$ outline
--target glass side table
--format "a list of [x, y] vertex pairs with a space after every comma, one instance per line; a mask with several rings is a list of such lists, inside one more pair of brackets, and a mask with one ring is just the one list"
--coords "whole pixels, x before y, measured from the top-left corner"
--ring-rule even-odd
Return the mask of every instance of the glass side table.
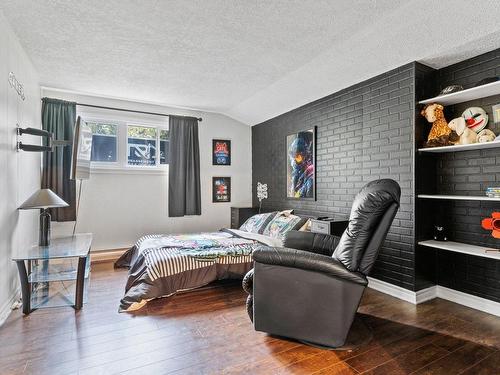
[[90, 275], [90, 251], [92, 240], [92, 233], [85, 233], [71, 236], [52, 239], [50, 246], [40, 246], [36, 245], [19, 252], [12, 260], [16, 262], [20, 278], [22, 293], [23, 313], [27, 314], [38, 308], [71, 305], [77, 310], [81, 309], [83, 304], [86, 299], [88, 282]]

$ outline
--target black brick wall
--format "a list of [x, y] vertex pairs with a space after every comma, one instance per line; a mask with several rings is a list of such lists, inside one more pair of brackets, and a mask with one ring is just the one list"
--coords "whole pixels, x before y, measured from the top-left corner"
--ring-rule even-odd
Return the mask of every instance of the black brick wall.
[[[253, 187], [259, 181], [269, 184], [269, 199], [262, 204], [265, 209], [295, 208], [298, 212], [312, 215], [329, 214], [346, 219], [355, 193], [369, 180], [388, 177], [398, 181], [402, 188], [402, 206], [393, 224], [371, 276], [411, 290], [418, 290], [437, 284], [500, 302], [500, 261], [414, 246], [416, 241], [430, 238], [433, 222], [445, 223], [452, 239], [462, 242], [500, 248], [499, 241], [493, 239], [480, 226], [481, 219], [500, 209], [498, 203], [434, 201], [414, 200], [415, 191], [420, 193], [465, 194], [481, 195], [487, 186], [500, 184], [500, 153], [498, 149], [420, 156], [413, 150], [420, 147], [430, 127], [419, 114], [420, 106], [414, 105], [418, 100], [436, 95], [444, 87], [451, 84], [461, 84], [468, 88], [484, 77], [500, 76], [500, 49], [436, 71], [419, 63], [409, 64], [313, 102], [258, 125], [252, 128]], [[317, 201], [287, 200], [285, 184], [285, 135], [311, 127], [317, 126]], [[499, 135], [500, 125], [493, 125], [491, 105], [500, 103], [500, 95], [445, 108], [446, 118], [450, 120], [461, 115], [465, 107], [482, 106], [491, 115], [489, 128]]]
[[[413, 141], [415, 108], [414, 89], [416, 64], [412, 63], [303, 106], [253, 127], [252, 132], [253, 186], [259, 181], [269, 185], [269, 198], [262, 203], [266, 209], [278, 209], [293, 208], [306, 214], [332, 214], [342, 218], [348, 217], [354, 196], [366, 182], [380, 178], [392, 178], [400, 183], [402, 190], [401, 206], [371, 275], [379, 279], [413, 290], [415, 286], [414, 279], [413, 167], [414, 147]], [[289, 133], [317, 126], [316, 201], [286, 199], [286, 159], [285, 138]]]

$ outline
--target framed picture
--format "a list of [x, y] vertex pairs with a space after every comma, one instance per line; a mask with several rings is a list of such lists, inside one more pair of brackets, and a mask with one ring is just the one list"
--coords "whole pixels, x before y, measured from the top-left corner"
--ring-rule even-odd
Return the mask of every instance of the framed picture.
[[499, 104], [492, 106], [492, 108], [494, 124], [500, 124], [500, 104]]
[[231, 202], [231, 177], [213, 177], [212, 183], [213, 199], [213, 203], [227, 202]]
[[286, 178], [287, 198], [298, 199], [315, 199], [315, 154], [316, 150], [315, 127], [291, 134], [286, 137]]
[[212, 144], [212, 155], [213, 165], [231, 165], [231, 141], [227, 140], [213, 139]]

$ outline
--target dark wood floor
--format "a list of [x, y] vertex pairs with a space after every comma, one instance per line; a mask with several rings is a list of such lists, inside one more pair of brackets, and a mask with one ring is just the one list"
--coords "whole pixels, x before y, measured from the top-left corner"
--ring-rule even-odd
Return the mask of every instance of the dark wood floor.
[[125, 270], [113, 270], [111, 264], [93, 265], [89, 302], [80, 313], [64, 308], [38, 310], [24, 318], [20, 311], [14, 311], [0, 330], [0, 374], [9, 374], [166, 374], [383, 374], [500, 374], [500, 318], [496, 317], [441, 300], [436, 300], [416, 306], [371, 290], [366, 291], [360, 310], [360, 319], [373, 328], [374, 339], [354, 350], [339, 352], [322, 350], [254, 331], [246, 315], [244, 305], [245, 295], [238, 284], [226, 284], [178, 295], [172, 298], [154, 301], [135, 314], [117, 314], [118, 301], [122, 295], [126, 274]]

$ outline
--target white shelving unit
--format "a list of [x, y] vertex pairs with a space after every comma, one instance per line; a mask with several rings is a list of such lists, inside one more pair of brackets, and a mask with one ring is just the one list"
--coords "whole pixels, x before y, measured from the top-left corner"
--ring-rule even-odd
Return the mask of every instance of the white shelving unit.
[[420, 101], [419, 104], [438, 103], [444, 105], [451, 105], [464, 102], [500, 94], [500, 81], [496, 81], [491, 83], [476, 87], [471, 88], [457, 92], [449, 94], [437, 96], [432, 98]]
[[473, 196], [451, 195], [434, 195], [424, 194], [420, 194], [416, 197], [423, 199], [434, 199], [455, 200], [461, 200], [482, 201], [499, 201], [500, 203], [500, 198], [493, 198], [485, 196]]
[[495, 142], [477, 143], [465, 145], [461, 145], [445, 146], [440, 147], [422, 148], [418, 149], [419, 152], [426, 153], [443, 153], [463, 151], [476, 150], [488, 149], [495, 148], [500, 148], [500, 141], [493, 141]]
[[494, 259], [500, 260], [500, 250], [498, 249], [484, 247], [478, 246], [462, 243], [450, 241], [443, 241], [428, 240], [424, 241], [418, 242], [419, 245], [429, 247], [455, 252], [476, 256], [484, 257]]

